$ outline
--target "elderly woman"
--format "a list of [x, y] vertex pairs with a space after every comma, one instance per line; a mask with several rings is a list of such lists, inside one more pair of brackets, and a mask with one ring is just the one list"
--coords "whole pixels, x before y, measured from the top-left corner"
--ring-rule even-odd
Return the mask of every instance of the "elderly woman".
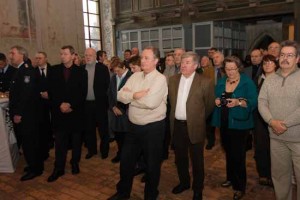
[[122, 103], [117, 101], [117, 93], [125, 84], [128, 79], [131, 75], [131, 71], [126, 68], [124, 62], [123, 62], [119, 59], [114, 59], [111, 63], [111, 67], [113, 70], [115, 74], [111, 77], [111, 80], [110, 85], [108, 90], [109, 106], [110, 128], [114, 133], [115, 135], [115, 139], [117, 143], [118, 149], [117, 155], [111, 160], [114, 164], [120, 161], [121, 153], [124, 140], [126, 132], [130, 131], [129, 130], [129, 121], [127, 115], [127, 111], [128, 105]]
[[[255, 127], [253, 132], [254, 136], [255, 153], [254, 157], [256, 161], [256, 166], [259, 177], [259, 184], [263, 185], [272, 186], [271, 171], [270, 147], [270, 140], [269, 136], [268, 125], [263, 119], [259, 113], [257, 109], [254, 113]], [[263, 72], [258, 78], [255, 82], [259, 91], [266, 77], [267, 77], [276, 71], [279, 67], [275, 57], [272, 55], [265, 55], [262, 60]]]
[[257, 90], [253, 81], [245, 75], [239, 72], [242, 66], [241, 60], [238, 57], [230, 56], [224, 59], [224, 68], [226, 76], [218, 81], [215, 90], [216, 99], [215, 100], [215, 108], [212, 119], [212, 125], [220, 128], [222, 144], [224, 148], [226, 156], [226, 164], [227, 180], [222, 185], [224, 188], [232, 185], [234, 192], [233, 200], [241, 199], [244, 196], [246, 187], [246, 144], [249, 129], [253, 128], [254, 124], [252, 115], [253, 111], [257, 106]]

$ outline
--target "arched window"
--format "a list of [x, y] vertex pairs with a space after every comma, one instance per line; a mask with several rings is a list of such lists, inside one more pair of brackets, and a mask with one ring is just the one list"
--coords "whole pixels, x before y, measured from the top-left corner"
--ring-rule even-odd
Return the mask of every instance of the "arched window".
[[101, 29], [101, 25], [100, 4], [99, 0], [82, 0], [83, 7], [84, 25], [85, 40], [85, 44], [86, 48], [91, 47], [95, 49], [98, 50], [102, 49]]

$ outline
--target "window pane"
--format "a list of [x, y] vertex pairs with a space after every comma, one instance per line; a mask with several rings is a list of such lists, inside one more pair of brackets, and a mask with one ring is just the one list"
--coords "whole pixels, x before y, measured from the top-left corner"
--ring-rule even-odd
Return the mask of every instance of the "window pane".
[[181, 48], [182, 46], [182, 39], [174, 39], [173, 42], [173, 48]]
[[159, 41], [151, 41], [150, 45], [154, 47], [159, 48]]
[[130, 32], [130, 40], [133, 41], [137, 41], [138, 39], [138, 33], [136, 32]]
[[96, 39], [100, 40], [100, 29], [98, 28], [90, 28], [90, 31], [91, 39]]
[[165, 29], [162, 29], [162, 38], [171, 38], [171, 29], [169, 28]]
[[99, 15], [89, 14], [89, 24], [90, 26], [94, 26], [99, 27]]
[[83, 10], [83, 12], [87, 12], [87, 0], [82, 0]]
[[100, 41], [95, 40], [91, 40], [91, 47], [97, 50], [100, 50], [101, 49], [101, 45]]
[[158, 30], [151, 30], [150, 33], [150, 39], [158, 39]]
[[149, 42], [148, 41], [144, 41], [143, 43], [142, 41], [142, 49], [143, 49], [149, 46]]
[[88, 12], [90, 13], [99, 14], [98, 6], [98, 2], [94, 1], [88, 1]]
[[161, 45], [163, 45], [163, 49], [171, 49], [172, 48], [171, 44], [171, 40], [163, 40], [163, 44]]
[[88, 14], [86, 13], [82, 14], [84, 15], [84, 25], [88, 25]]
[[130, 49], [129, 44], [127, 41], [126, 43], [122, 43], [122, 52], [126, 50], [126, 49]]
[[149, 31], [148, 30], [146, 31], [141, 31], [141, 40], [149, 40]]
[[90, 47], [90, 40], [85, 40], [85, 45], [86, 47]]
[[85, 37], [85, 39], [90, 39], [89, 32], [89, 28], [88, 27], [84, 27]]
[[138, 47], [138, 42], [131, 42], [131, 48], [136, 47]]
[[176, 27], [178, 28], [173, 28], [173, 38], [178, 37], [182, 37], [182, 31], [181, 27]]
[[125, 41], [129, 41], [129, 33], [122, 33], [122, 41], [124, 42]]

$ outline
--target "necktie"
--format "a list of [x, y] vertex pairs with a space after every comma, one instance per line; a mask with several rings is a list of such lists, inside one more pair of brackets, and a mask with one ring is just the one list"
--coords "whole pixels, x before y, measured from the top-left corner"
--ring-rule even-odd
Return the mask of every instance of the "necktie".
[[41, 68], [41, 76], [42, 78], [46, 78], [45, 71], [44, 73], [45, 68]]
[[222, 77], [221, 73], [221, 69], [219, 68], [217, 68], [217, 80], [221, 79]]

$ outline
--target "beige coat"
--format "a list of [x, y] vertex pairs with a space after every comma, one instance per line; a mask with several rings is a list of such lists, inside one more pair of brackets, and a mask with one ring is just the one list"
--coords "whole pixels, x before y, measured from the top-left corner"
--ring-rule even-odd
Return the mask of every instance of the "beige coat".
[[[192, 144], [199, 143], [203, 143], [205, 139], [206, 131], [206, 119], [213, 110], [215, 104], [214, 101], [215, 100], [214, 93], [214, 86], [213, 82], [209, 79], [200, 74], [200, 75], [196, 73], [193, 80], [188, 96], [186, 104], [186, 111], [188, 131], [189, 137]], [[170, 78], [169, 83], [169, 98], [171, 107], [170, 118], [170, 124], [171, 134], [173, 134], [174, 126], [175, 114], [178, 92], [179, 85], [181, 74], [177, 74]]]

